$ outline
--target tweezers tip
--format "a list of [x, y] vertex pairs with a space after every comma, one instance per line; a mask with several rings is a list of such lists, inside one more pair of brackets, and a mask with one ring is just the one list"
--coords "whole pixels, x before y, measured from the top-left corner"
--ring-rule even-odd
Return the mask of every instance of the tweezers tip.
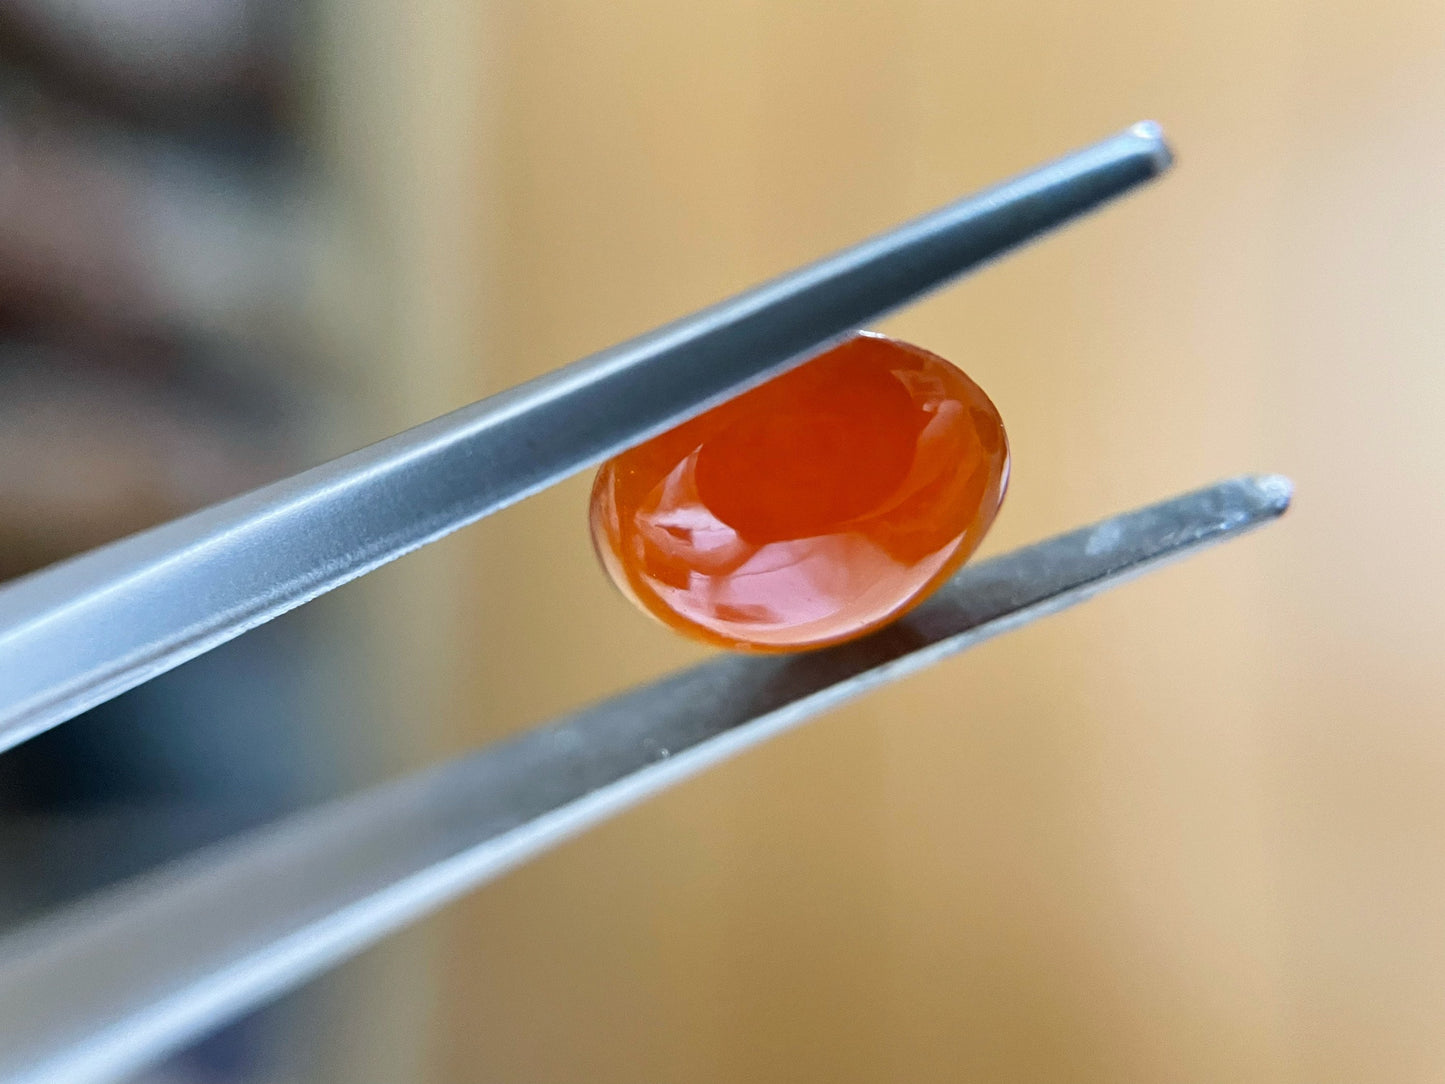
[[1156, 174], [1165, 172], [1174, 163], [1174, 154], [1166, 139], [1162, 126], [1157, 121], [1145, 120], [1132, 125], [1128, 130], [1129, 135], [1146, 144], [1148, 157]]
[[1293, 497], [1294, 485], [1290, 478], [1277, 474], [1254, 475], [1250, 480], [1257, 491], [1265, 500], [1269, 508], [1277, 514], [1281, 514], [1289, 508]]

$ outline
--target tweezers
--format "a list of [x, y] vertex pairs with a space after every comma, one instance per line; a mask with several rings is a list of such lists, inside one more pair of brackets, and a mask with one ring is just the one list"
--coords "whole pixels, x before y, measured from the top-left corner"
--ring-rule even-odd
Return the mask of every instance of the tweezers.
[[[859, 641], [797, 656], [722, 656], [460, 759], [296, 815], [110, 889], [0, 940], [0, 1084], [117, 1080], [342, 961], [389, 933], [652, 793], [833, 706], [1165, 562], [1270, 521], [1290, 503], [1290, 484], [1277, 476], [1236, 478], [968, 567], [906, 618]], [[1157, 126], [1145, 123], [674, 324], [323, 466], [24, 578], [0, 591], [0, 749], [9, 747], [293, 607], [646, 438], [819, 352], [880, 315], [1154, 177], [1171, 159]]]

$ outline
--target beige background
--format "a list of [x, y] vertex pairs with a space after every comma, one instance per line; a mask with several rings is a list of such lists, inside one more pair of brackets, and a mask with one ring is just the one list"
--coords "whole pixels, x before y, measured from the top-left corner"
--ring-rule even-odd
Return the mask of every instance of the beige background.
[[[372, 437], [549, 369], [1145, 116], [1165, 122], [1180, 162], [1166, 182], [908, 311], [885, 326], [961, 363], [1003, 410], [1015, 451], [1012, 493], [987, 548], [997, 550], [1239, 471], [1279, 470], [1297, 480], [1297, 507], [1283, 524], [973, 652], [716, 770], [492, 886], [340, 973], [335, 1075], [348, 1081], [1424, 1081], [1445, 1078], [1445, 423], [1445, 8], [1430, 0], [787, 3], [664, 0], [382, 4], [336, 9], [328, 33], [327, 151], [361, 222], [365, 257], [335, 261], [338, 354], [362, 376]], [[700, 655], [629, 609], [593, 565], [584, 524], [585, 479], [578, 479], [381, 573], [352, 596], [370, 646], [386, 764], [396, 769], [474, 746]]]

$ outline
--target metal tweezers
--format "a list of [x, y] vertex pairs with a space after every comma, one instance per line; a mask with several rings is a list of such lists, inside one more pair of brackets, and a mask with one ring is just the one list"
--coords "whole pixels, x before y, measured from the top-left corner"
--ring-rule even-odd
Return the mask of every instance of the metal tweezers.
[[[0, 1084], [118, 1080], [360, 951], [378, 939], [629, 805], [820, 712], [1161, 564], [1269, 521], [1286, 510], [1292, 490], [1283, 477], [1240, 477], [966, 567], [928, 601], [892, 626], [842, 646], [791, 656], [721, 656], [464, 757], [238, 836], [57, 912], [0, 940]], [[815, 355], [877, 317], [1157, 176], [1171, 157], [1158, 126], [1145, 123], [670, 325], [335, 461], [20, 579], [0, 590], [0, 751], [14, 745], [331, 589], [603, 459]]]

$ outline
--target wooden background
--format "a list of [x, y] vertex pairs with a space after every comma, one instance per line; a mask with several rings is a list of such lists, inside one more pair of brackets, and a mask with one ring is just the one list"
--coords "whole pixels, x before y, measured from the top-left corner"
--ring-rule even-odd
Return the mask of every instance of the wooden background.
[[[1180, 158], [1166, 182], [912, 309], [884, 326], [960, 362], [1002, 409], [1015, 452], [1012, 492], [986, 549], [992, 552], [1240, 471], [1285, 471], [1298, 482], [1296, 508], [1282, 524], [961, 657], [717, 769], [480, 892], [339, 974], [332, 1075], [341, 1080], [472, 1082], [1132, 1081], [1427, 1081], [1445, 1077], [1445, 205], [1445, 7], [1426, 0], [828, 2], [660, 0], [367, 3], [329, 14], [320, 129], [365, 247], [335, 260], [321, 291], [342, 354], [369, 399], [368, 438], [542, 372], [1146, 116], [1164, 122]], [[465, 750], [700, 655], [629, 609], [594, 566], [585, 530], [586, 479], [577, 479], [389, 569], [355, 591], [389, 770]]]

